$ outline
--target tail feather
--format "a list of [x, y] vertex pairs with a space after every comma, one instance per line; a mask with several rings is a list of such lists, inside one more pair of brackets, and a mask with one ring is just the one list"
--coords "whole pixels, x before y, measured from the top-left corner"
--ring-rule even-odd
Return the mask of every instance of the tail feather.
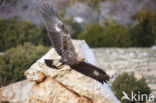
[[81, 73], [94, 79], [102, 83], [105, 82], [109, 81], [110, 78], [108, 74], [105, 74], [107, 73], [103, 70], [91, 64], [84, 62], [79, 62], [81, 63], [71, 66], [72, 68], [73, 69]]

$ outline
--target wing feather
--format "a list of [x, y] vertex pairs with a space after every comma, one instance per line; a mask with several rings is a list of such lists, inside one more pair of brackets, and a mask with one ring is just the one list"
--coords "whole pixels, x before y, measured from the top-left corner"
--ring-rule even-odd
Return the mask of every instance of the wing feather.
[[47, 27], [49, 36], [52, 43], [52, 45], [56, 50], [58, 54], [62, 56], [63, 41], [63, 37], [61, 31], [56, 30], [56, 26], [60, 24], [63, 24], [59, 18], [58, 19], [57, 13], [54, 9], [53, 7], [48, 4], [46, 4], [41, 7], [41, 11], [40, 11], [43, 17], [46, 27]]
[[78, 57], [76, 53], [73, 45], [71, 41], [70, 35], [65, 28], [64, 24], [62, 22], [57, 15], [57, 13], [51, 5], [47, 4], [46, 4], [42, 6], [41, 13], [43, 17], [44, 21], [49, 33], [49, 36], [51, 40], [53, 46], [59, 55], [61, 55], [62, 59], [61, 58], [62, 63], [64, 63], [70, 65], [76, 64], [78, 62], [77, 57]]

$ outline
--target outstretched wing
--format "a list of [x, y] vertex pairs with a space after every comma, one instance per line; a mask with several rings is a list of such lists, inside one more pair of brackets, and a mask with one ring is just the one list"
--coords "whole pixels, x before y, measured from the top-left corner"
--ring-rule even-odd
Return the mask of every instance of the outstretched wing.
[[73, 45], [71, 41], [70, 35], [65, 28], [63, 23], [62, 22], [58, 17], [56, 12], [51, 5], [47, 4], [42, 6], [41, 13], [45, 22], [45, 24], [48, 30], [49, 34], [49, 36], [51, 40], [53, 46], [56, 50], [59, 55], [61, 55], [62, 59], [61, 61], [64, 63], [68, 64], [69, 65], [75, 64], [79, 61], [77, 59], [77, 55], [76, 53]]
[[43, 5], [41, 11], [40, 11], [42, 15], [46, 26], [48, 31], [49, 36], [51, 40], [53, 47], [55, 48], [59, 55], [62, 55], [63, 41], [63, 37], [61, 32], [61, 28], [58, 27], [58, 25], [62, 26], [63, 25], [62, 21], [58, 18], [57, 13], [58, 12], [54, 11], [53, 7], [48, 4], [44, 4], [46, 5]]

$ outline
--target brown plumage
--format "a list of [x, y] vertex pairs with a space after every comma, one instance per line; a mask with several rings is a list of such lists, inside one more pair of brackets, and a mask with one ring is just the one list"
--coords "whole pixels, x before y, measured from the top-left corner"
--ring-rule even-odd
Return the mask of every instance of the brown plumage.
[[[45, 25], [46, 25], [50, 39], [52, 43], [52, 45], [60, 56], [62, 57], [60, 61], [61, 62], [70, 66], [75, 70], [98, 81], [102, 83], [103, 82], [107, 82], [109, 80], [109, 76], [101, 69], [91, 64], [87, 63], [83, 61], [78, 61], [78, 55], [76, 53], [70, 37], [70, 35], [66, 29], [63, 23], [59, 18], [56, 11], [54, 9], [51, 5], [47, 4], [46, 4], [42, 6], [41, 13], [43, 17]], [[53, 64], [53, 60], [45, 60], [45, 64], [50, 67], [54, 68], [58, 68], [54, 65]]]
[[53, 46], [56, 50], [59, 55], [61, 55], [62, 59], [61, 61], [66, 64], [70, 65], [75, 64], [78, 62], [77, 59], [77, 55], [74, 48], [70, 38], [70, 35], [65, 28], [64, 24], [62, 22], [58, 17], [56, 12], [53, 8], [53, 7], [47, 4], [43, 5], [43, 6], [41, 10], [41, 13], [43, 17], [45, 24], [48, 30], [49, 36], [51, 40]]

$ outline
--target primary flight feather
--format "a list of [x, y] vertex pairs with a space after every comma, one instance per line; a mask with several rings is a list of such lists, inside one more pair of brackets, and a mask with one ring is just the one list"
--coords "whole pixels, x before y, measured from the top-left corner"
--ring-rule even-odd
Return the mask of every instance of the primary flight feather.
[[[70, 35], [66, 29], [63, 23], [59, 18], [57, 14], [56, 10], [54, 10], [53, 6], [49, 5], [50, 4], [46, 4], [42, 6], [41, 11], [40, 11], [44, 20], [44, 22], [48, 31], [49, 36], [52, 43], [52, 45], [60, 56], [62, 57], [60, 61], [62, 64], [66, 64], [70, 66], [71, 66], [71, 68], [79, 72], [96, 80], [102, 83], [103, 82], [105, 82], [109, 80], [109, 76], [101, 69], [91, 64], [87, 63], [82, 60], [83, 61], [78, 61], [78, 57], [77, 53], [76, 53], [70, 37]], [[45, 64], [50, 67], [55, 68], [57, 68], [57, 66], [53, 65], [53, 60], [45, 60]]]

